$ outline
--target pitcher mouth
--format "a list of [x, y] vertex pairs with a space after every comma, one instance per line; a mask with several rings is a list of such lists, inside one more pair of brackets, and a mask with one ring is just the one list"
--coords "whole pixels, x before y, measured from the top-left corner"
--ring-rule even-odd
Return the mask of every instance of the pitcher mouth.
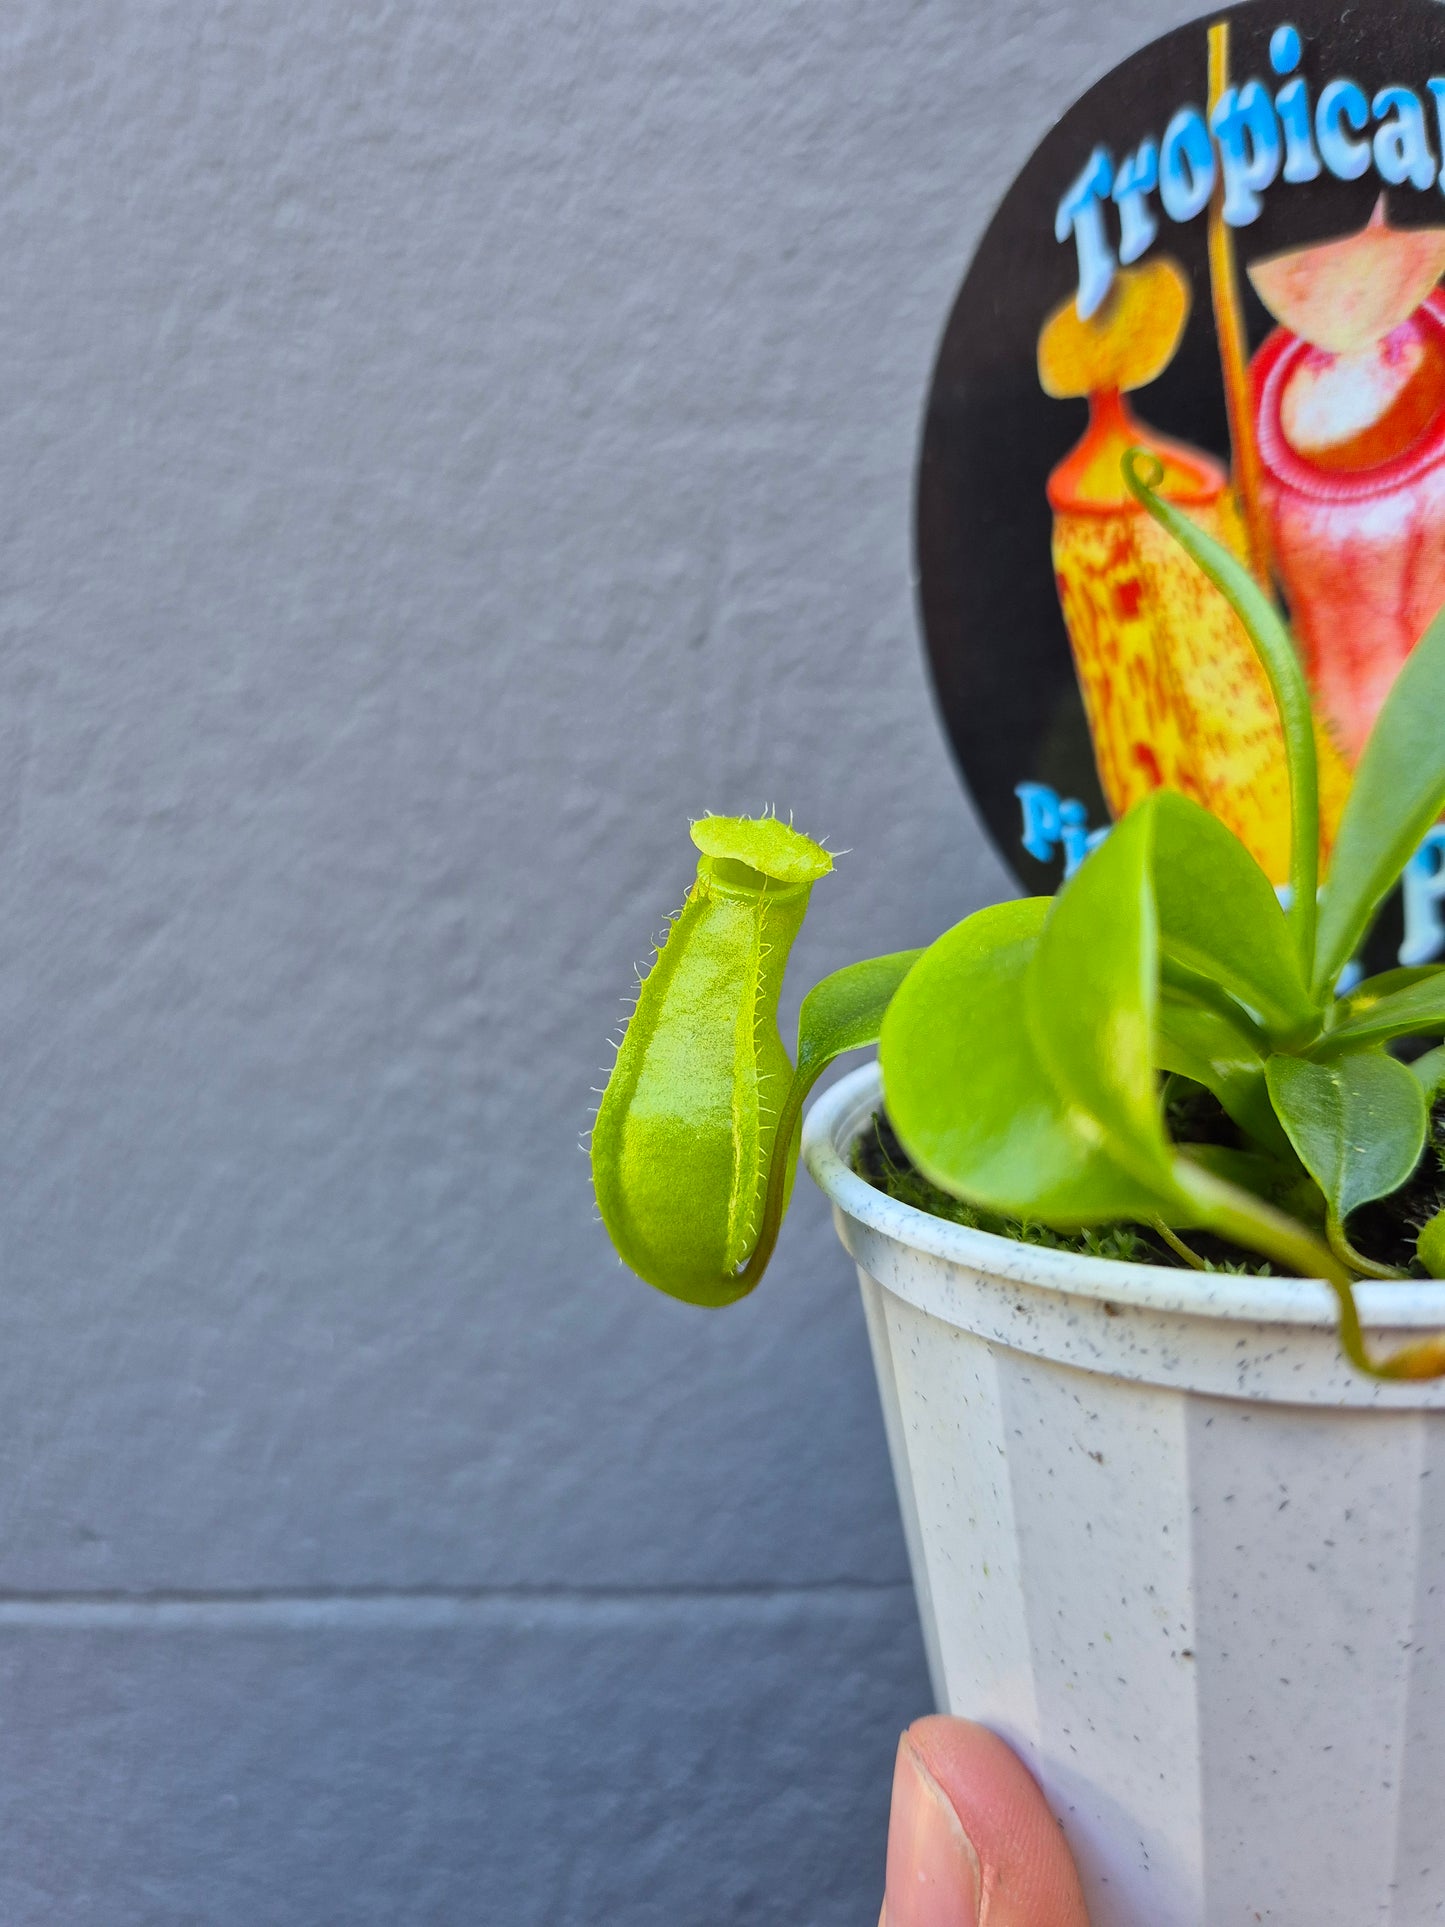
[[[1326, 503], [1356, 503], [1391, 494], [1439, 466], [1445, 455], [1445, 413], [1399, 455], [1373, 466], [1351, 469], [1312, 462], [1291, 445], [1283, 432], [1282, 413], [1287, 387], [1304, 362], [1315, 352], [1308, 343], [1280, 328], [1263, 345], [1256, 360], [1257, 434], [1260, 457], [1271, 479], [1298, 494]], [[1432, 351], [1445, 363], [1445, 293], [1445, 289], [1430, 296], [1407, 325], [1427, 332]]]

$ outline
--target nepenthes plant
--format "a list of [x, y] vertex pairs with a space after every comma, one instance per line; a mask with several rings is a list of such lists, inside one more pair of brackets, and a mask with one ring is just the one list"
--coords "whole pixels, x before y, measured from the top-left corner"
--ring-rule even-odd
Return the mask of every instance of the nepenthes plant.
[[[1123, 462], [1129, 490], [1215, 584], [1244, 624], [1268, 676], [1285, 735], [1291, 808], [1290, 883], [1284, 901], [1232, 831], [1187, 796], [1160, 789], [1130, 810], [1055, 897], [1005, 902], [972, 914], [927, 949], [868, 960], [828, 976], [803, 999], [794, 1057], [782, 1045], [777, 1014], [788, 953], [831, 856], [778, 819], [703, 818], [691, 832], [701, 853], [693, 886], [642, 984], [596, 1116], [590, 1152], [598, 1204], [618, 1253], [646, 1281], [689, 1302], [721, 1306], [750, 1292], [764, 1273], [788, 1205], [803, 1102], [838, 1054], [877, 1043], [888, 1120], [916, 1169], [941, 1190], [982, 1210], [1067, 1231], [1122, 1222], [1149, 1226], [1186, 1262], [1203, 1264], [1188, 1239], [1207, 1232], [1291, 1272], [1328, 1281], [1339, 1298], [1341, 1347], [1359, 1370], [1387, 1380], [1445, 1376], [1445, 1333], [1376, 1359], [1367, 1350], [1353, 1291], [1358, 1279], [1406, 1275], [1365, 1256], [1351, 1240], [1351, 1214], [1402, 1189], [1420, 1164], [1445, 1070], [1445, 1042], [1405, 1063], [1395, 1047], [1445, 1039], [1445, 964], [1390, 971], [1336, 992], [1386, 896], [1445, 803], [1445, 612], [1438, 616], [1399, 674], [1360, 758], [1321, 883], [1318, 757], [1309, 693], [1294, 640], [1274, 603], [1237, 558], [1159, 496], [1156, 459], [1135, 450]], [[1235, 1129], [1228, 1146], [1176, 1141], [1167, 1096], [1181, 1087], [1207, 1092]], [[1445, 1276], [1445, 1211], [1418, 1227], [1416, 1264]]]

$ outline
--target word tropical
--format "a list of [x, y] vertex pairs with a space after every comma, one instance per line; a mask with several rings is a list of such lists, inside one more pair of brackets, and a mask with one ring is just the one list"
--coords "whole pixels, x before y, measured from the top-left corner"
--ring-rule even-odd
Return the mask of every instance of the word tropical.
[[[1021, 845], [1037, 861], [1044, 864], [1062, 856], [1064, 881], [1068, 880], [1109, 833], [1109, 826], [1089, 830], [1087, 805], [1075, 798], [1064, 798], [1050, 785], [1030, 782], [1015, 786], [1022, 812]], [[1445, 955], [1445, 824], [1432, 828], [1405, 869], [1401, 879], [1404, 932], [1397, 959], [1402, 966], [1419, 967]], [[1346, 991], [1361, 975], [1358, 965], [1351, 965], [1339, 987]], [[1287, 886], [1279, 894], [1287, 900]]]
[[[1151, 195], [1169, 220], [1179, 225], [1198, 218], [1221, 186], [1223, 220], [1236, 229], [1253, 223], [1262, 211], [1261, 195], [1279, 179], [1291, 184], [1308, 184], [1326, 171], [1341, 181], [1356, 181], [1372, 168], [1384, 186], [1445, 189], [1445, 173], [1430, 142], [1430, 113], [1418, 91], [1403, 85], [1385, 86], [1371, 97], [1348, 77], [1330, 80], [1312, 104], [1308, 83], [1297, 71], [1304, 51], [1298, 29], [1282, 24], [1270, 39], [1270, 64], [1285, 83], [1274, 92], [1259, 78], [1225, 89], [1210, 116], [1188, 104], [1175, 112], [1160, 140], [1148, 139], [1116, 165], [1107, 147], [1097, 147], [1058, 205], [1054, 233], [1061, 244], [1073, 236], [1078, 255], [1078, 314], [1084, 320], [1097, 311], [1109, 292], [1117, 267], [1141, 259], [1160, 231]], [[1445, 151], [1445, 75], [1426, 81], [1441, 149]], [[1117, 209], [1118, 242], [1115, 250], [1105, 215], [1109, 202]]]

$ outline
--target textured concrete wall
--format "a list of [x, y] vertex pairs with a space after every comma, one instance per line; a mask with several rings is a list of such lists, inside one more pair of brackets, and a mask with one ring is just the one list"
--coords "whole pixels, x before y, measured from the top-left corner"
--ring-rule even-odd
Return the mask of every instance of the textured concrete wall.
[[446, 1923], [872, 1927], [893, 1738], [927, 1694], [858, 1306], [817, 1200], [803, 1194], [766, 1291], [727, 1316], [690, 1313], [624, 1278], [595, 1226], [578, 1135], [631, 968], [687, 881], [686, 814], [776, 802], [854, 854], [820, 894], [798, 975], [927, 937], [1001, 884], [950, 771], [925, 688], [910, 602], [908, 527], [915, 432], [933, 349], [972, 239], [1037, 132], [1088, 77], [1188, 10], [1168, 0], [662, 5], [650, 0], [12, 0], [0, 22], [0, 456], [5, 466], [0, 613], [0, 1391], [0, 1920], [22, 1923]]

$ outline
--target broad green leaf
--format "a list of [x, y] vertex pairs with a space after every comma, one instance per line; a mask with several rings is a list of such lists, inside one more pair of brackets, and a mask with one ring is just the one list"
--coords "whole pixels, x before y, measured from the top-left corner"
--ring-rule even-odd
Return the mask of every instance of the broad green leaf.
[[1322, 1224], [1325, 1216], [1323, 1199], [1315, 1183], [1303, 1172], [1291, 1149], [1287, 1162], [1271, 1156], [1218, 1146], [1192, 1144], [1181, 1147], [1180, 1156], [1228, 1183], [1298, 1217]]
[[1067, 1227], [1157, 1215], [1163, 1205], [1153, 1189], [1136, 1181], [1110, 1157], [1094, 1124], [1061, 1097], [1034, 1050], [1024, 1008], [1024, 975], [1051, 907], [1048, 899], [1031, 899], [982, 910], [937, 941], [913, 967], [890, 1004], [882, 1028], [880, 1055], [888, 1116], [913, 1161], [934, 1183], [982, 1207]]
[[1445, 1083], [1445, 1044], [1424, 1054], [1409, 1065], [1411, 1073], [1420, 1085], [1428, 1105], [1432, 1104]]
[[1323, 1036], [1312, 1053], [1327, 1061], [1339, 1052], [1350, 1052], [1397, 1037], [1445, 1032], [1445, 968], [1438, 968], [1413, 983], [1376, 997], [1351, 1001], [1351, 1014]]
[[1171, 956], [1163, 955], [1160, 960], [1160, 986], [1162, 995], [1176, 997], [1214, 1011], [1249, 1040], [1261, 1056], [1269, 1055], [1275, 1043], [1252, 1011], [1226, 992], [1216, 980], [1186, 968]]
[[1264, 1155], [1212, 1144], [1191, 1144], [1180, 1146], [1180, 1156], [1225, 1180], [1260, 1197], [1273, 1198], [1283, 1182], [1283, 1168], [1279, 1162]]
[[1265, 1073], [1265, 1059], [1246, 1036], [1213, 1010], [1167, 994], [1161, 999], [1157, 1021], [1155, 1056], [1159, 1068], [1181, 1074], [1211, 1090], [1229, 1116], [1253, 1139], [1277, 1154], [1291, 1148], [1270, 1102]]
[[1424, 1145], [1428, 1117], [1423, 1091], [1406, 1066], [1378, 1051], [1365, 1051], [1325, 1064], [1288, 1056], [1273, 1056], [1267, 1067], [1269, 1089], [1282, 1122], [1302, 1162], [1323, 1191], [1333, 1213], [1342, 1224], [1356, 1207], [1398, 1189], [1414, 1171]]
[[1078, 1116], [1078, 1129], [1109, 1149], [1111, 1157], [1143, 1183], [1169, 1194], [1171, 1152], [1160, 1119], [1154, 1057], [1154, 1037], [1158, 992], [1157, 925], [1151, 878], [1153, 799], [1133, 809], [1086, 861], [1056, 899], [1028, 970], [1024, 996], [1027, 1019], [1037, 1053], [1059, 1091]]
[[1363, 938], [1378, 909], [1445, 804], [1445, 636], [1445, 615], [1442, 611], [1404, 663], [1393, 684], [1362, 753], [1340, 822], [1321, 899], [1314, 976], [1317, 996], [1333, 985]]
[[1283, 909], [1267, 876], [1239, 839], [1205, 808], [1178, 793], [1164, 791], [1154, 799], [1154, 891], [1158, 910], [1160, 947], [1164, 957], [1217, 984], [1257, 1012], [1271, 1034], [1294, 1035], [1318, 1025], [1320, 1013], [1311, 998]]
[[1430, 978], [1443, 967], [1438, 964], [1395, 967], [1371, 976], [1358, 983], [1355, 988], [1336, 1000], [1335, 1018], [1340, 1019], [1372, 1005], [1382, 997]]
[[886, 1010], [898, 988], [923, 952], [914, 950], [863, 961], [838, 971], [821, 981], [805, 996], [798, 1019], [797, 1073], [811, 1084], [826, 1065], [843, 1052], [877, 1043]]
[[1418, 1258], [1430, 1277], [1437, 1279], [1445, 1277], [1445, 1210], [1434, 1215], [1418, 1233], [1416, 1248]]

